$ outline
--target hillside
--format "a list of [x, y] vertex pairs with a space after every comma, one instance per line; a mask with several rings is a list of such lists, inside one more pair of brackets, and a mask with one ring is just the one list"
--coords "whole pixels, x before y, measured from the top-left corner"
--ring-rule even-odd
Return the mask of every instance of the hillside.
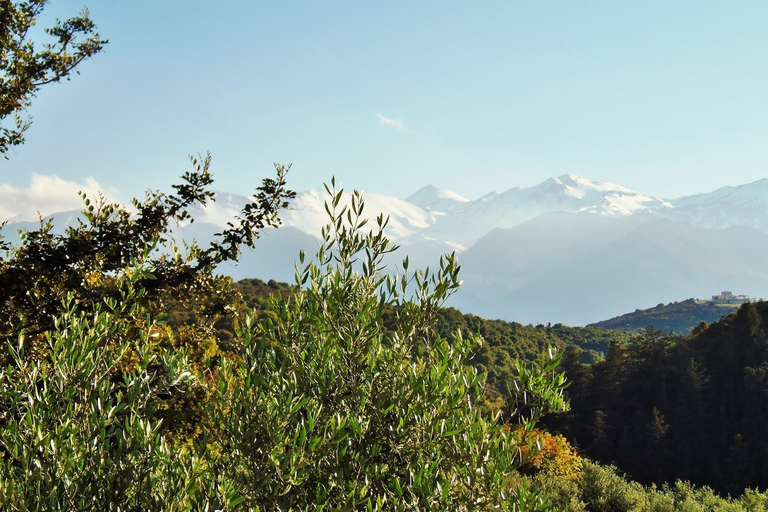
[[[488, 320], [450, 308], [441, 309], [437, 320], [442, 334], [450, 339], [456, 329], [483, 335], [485, 343], [475, 354], [470, 363], [488, 376], [488, 387], [475, 401], [482, 408], [509, 413], [510, 391], [506, 385], [514, 380], [516, 359], [530, 360], [551, 345], [565, 351], [561, 367], [571, 384], [566, 392], [571, 402], [571, 412], [548, 417], [544, 423], [549, 430], [564, 435], [590, 458], [605, 464], [613, 464], [632, 478], [646, 485], [685, 480], [710, 487], [723, 495], [739, 496], [748, 487], [762, 488], [768, 477], [764, 463], [768, 444], [763, 426], [768, 416], [765, 398], [768, 394], [768, 303], [760, 302], [738, 306], [722, 306], [692, 299], [648, 309], [614, 319], [617, 325], [653, 323], [674, 331], [709, 322], [685, 336], [669, 336], [657, 330], [645, 329], [638, 333], [607, 329], [602, 326], [527, 325], [499, 320]], [[249, 296], [288, 291], [285, 285], [250, 280], [243, 290], [246, 301], [259, 307]], [[711, 316], [731, 313], [721, 320]]]
[[[503, 359], [514, 359], [533, 360], [550, 347], [564, 349], [570, 346], [578, 347], [582, 351], [581, 362], [587, 364], [603, 359], [611, 343], [616, 342], [625, 343], [630, 341], [632, 337], [627, 330], [617, 330], [600, 326], [574, 327], [558, 324], [523, 325], [517, 322], [486, 319], [473, 314], [466, 314], [454, 308], [446, 307], [438, 312], [439, 329], [442, 335], [450, 337], [459, 329], [466, 333], [478, 333], [482, 335], [486, 343], [475, 359], [483, 364], [492, 363], [500, 358], [497, 352], [502, 351], [507, 355]], [[294, 286], [273, 280], [265, 281], [255, 278], [249, 278], [234, 283], [233, 287], [241, 293], [244, 307], [260, 312], [269, 308], [267, 298], [271, 295], [280, 295], [284, 298], [290, 295]]]
[[654, 307], [642, 310], [638, 309], [633, 312], [602, 321], [589, 324], [590, 327], [598, 327], [636, 333], [648, 327], [656, 329], [665, 333], [678, 334], [688, 334], [703, 321], [709, 324], [717, 321], [737, 311], [739, 304], [717, 304], [707, 300], [697, 300], [692, 298], [683, 301], [660, 304]]

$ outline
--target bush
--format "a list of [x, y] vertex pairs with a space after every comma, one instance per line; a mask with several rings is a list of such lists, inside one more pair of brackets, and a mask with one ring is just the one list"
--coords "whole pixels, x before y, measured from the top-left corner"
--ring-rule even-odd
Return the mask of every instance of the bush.
[[149, 324], [139, 333], [125, 318], [130, 315], [131, 303], [142, 295], [133, 290], [128, 282], [121, 286], [121, 301], [109, 301], [89, 314], [77, 312], [71, 297], [63, 302], [64, 313], [56, 320], [56, 329], [41, 335], [38, 346], [42, 348], [33, 360], [25, 355], [23, 342], [9, 349], [12, 361], [0, 374], [0, 504], [4, 510], [163, 510], [163, 495], [182, 494], [183, 480], [175, 470], [175, 457], [160, 432], [160, 422], [152, 420], [153, 409], [159, 402], [158, 395], [170, 389], [184, 387], [190, 379], [183, 356], [160, 357]]
[[532, 447], [523, 446], [522, 450], [525, 461], [521, 469], [525, 473], [530, 475], [543, 472], [567, 479], [577, 479], [583, 466], [583, 461], [570, 444], [562, 435], [553, 435], [547, 432], [536, 429], [526, 433], [520, 428], [515, 435], [520, 439], [527, 438], [532, 442]]
[[[484, 380], [466, 363], [482, 341], [478, 336], [445, 338], [435, 333], [435, 314], [447, 296], [459, 287], [458, 268], [454, 256], [443, 257], [440, 269], [393, 277], [382, 274], [382, 258], [395, 249], [383, 235], [385, 220], [379, 217], [377, 230], [362, 236], [363, 199], [355, 192], [349, 209], [339, 208], [343, 192], [329, 189], [331, 222], [323, 233], [324, 241], [314, 261], [299, 268], [296, 281], [305, 286], [291, 298], [273, 300], [279, 319], [259, 324], [246, 317], [239, 334], [245, 350], [240, 358], [226, 360], [219, 370], [219, 384], [208, 404], [209, 437], [206, 442], [222, 448], [207, 487], [215, 488], [222, 481], [232, 481], [247, 505], [254, 508], [304, 509], [322, 506], [335, 510], [415, 510], [476, 510], [509, 506], [508, 475], [521, 463], [514, 439], [503, 430], [496, 417], [485, 418], [471, 401], [480, 392]], [[528, 394], [545, 408], [558, 407], [562, 398], [562, 374], [544, 386], [524, 371], [519, 380], [534, 383]], [[395, 311], [388, 327], [384, 321], [384, 309]]]
[[612, 466], [604, 467], [591, 462], [585, 462], [578, 482], [580, 498], [586, 505], [587, 509], [591, 512], [626, 512], [646, 510], [645, 505], [645, 492], [642, 486], [634, 482], [629, 482], [616, 473], [616, 469]]

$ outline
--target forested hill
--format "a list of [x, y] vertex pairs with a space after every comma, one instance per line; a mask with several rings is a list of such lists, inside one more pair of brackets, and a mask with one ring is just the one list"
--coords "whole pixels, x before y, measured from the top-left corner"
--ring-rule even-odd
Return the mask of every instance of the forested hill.
[[660, 484], [680, 479], [711, 487], [720, 492], [738, 496], [746, 487], [765, 489], [768, 479], [768, 429], [768, 329], [768, 302], [742, 304], [737, 312], [714, 324], [697, 326], [687, 337], [673, 337], [649, 329], [626, 345], [612, 343], [604, 360], [591, 365], [579, 364], [578, 351], [566, 354], [561, 365], [572, 383], [568, 391], [572, 409], [566, 415], [550, 418], [548, 427], [564, 433], [593, 459], [616, 465], [639, 482]]
[[635, 310], [634, 312], [591, 324], [587, 327], [597, 327], [637, 333], [649, 326], [665, 333], [678, 334], [688, 334], [702, 322], [711, 323], [716, 322], [733, 313], [740, 307], [736, 304], [717, 304], [707, 300], [697, 300], [692, 298], [679, 302], [674, 302], [667, 304], [659, 304], [655, 307], [643, 310]]
[[[509, 357], [530, 360], [534, 359], [549, 347], [565, 348], [570, 345], [578, 346], [582, 351], [581, 362], [590, 363], [603, 358], [612, 341], [626, 342], [631, 338], [629, 334], [597, 326], [579, 327], [570, 327], [562, 324], [528, 325], [500, 320], [489, 320], [448, 307], [439, 312], [439, 329], [444, 336], [451, 336], [458, 329], [468, 333], [478, 333], [483, 336], [489, 349], [502, 348]], [[255, 277], [234, 282], [234, 287], [241, 293], [245, 306], [250, 309], [261, 310], [266, 309], [268, 298], [272, 295], [289, 296], [295, 286], [273, 280], [266, 282]]]
[[560, 324], [550, 325], [527, 325], [499, 320], [487, 320], [471, 314], [464, 314], [453, 308], [446, 308], [438, 313], [444, 323], [441, 327], [443, 335], [450, 336], [458, 329], [466, 333], [480, 333], [486, 342], [471, 360], [472, 364], [480, 371], [488, 374], [486, 394], [484, 404], [493, 409], [503, 409], [505, 401], [511, 393], [506, 387], [508, 382], [512, 382], [515, 369], [515, 360], [534, 360], [547, 351], [550, 346], [564, 351], [569, 347], [576, 348], [579, 353], [579, 362], [590, 364], [602, 359], [612, 343], [625, 344], [634, 336], [629, 333], [595, 327], [571, 327]]

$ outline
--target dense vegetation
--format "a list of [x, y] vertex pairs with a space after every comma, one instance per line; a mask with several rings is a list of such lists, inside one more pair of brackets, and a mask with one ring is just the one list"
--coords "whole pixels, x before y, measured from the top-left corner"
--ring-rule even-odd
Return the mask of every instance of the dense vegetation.
[[703, 321], [708, 324], [715, 322], [735, 312], [739, 306], [731, 304], [719, 304], [706, 300], [691, 299], [667, 304], [659, 304], [655, 307], [643, 310], [636, 310], [630, 313], [592, 324], [589, 326], [620, 330], [635, 333], [639, 332], [648, 327], [670, 334], [688, 334]]
[[[0, 507], [4, 510], [369, 510], [766, 511], [768, 497], [748, 487], [766, 487], [768, 443], [764, 429], [768, 415], [768, 304], [748, 304], [723, 322], [698, 326], [690, 337], [673, 338], [651, 329], [635, 336], [592, 327], [532, 326], [483, 319], [441, 307], [459, 285], [456, 257], [447, 255], [436, 272], [420, 271], [393, 276], [385, 274], [381, 258], [395, 250], [384, 235], [385, 218], [366, 234], [362, 197], [355, 193], [350, 207], [340, 207], [342, 191], [329, 189], [329, 220], [318, 255], [308, 262], [301, 254], [295, 285], [246, 279], [236, 286], [214, 272], [220, 262], [237, 259], [243, 246], [253, 246], [261, 228], [279, 224], [277, 212], [293, 194], [284, 187], [287, 167], [276, 166], [277, 178], [264, 180], [253, 202], [207, 247], [177, 245], [169, 236], [169, 224], [189, 219], [188, 209], [211, 200], [210, 157], [200, 157], [171, 194], [151, 192], [128, 208], [86, 196], [80, 224], [54, 236], [49, 222], [25, 234], [0, 257]], [[100, 51], [103, 44], [86, 12], [48, 30], [55, 41], [40, 51], [25, 37], [47, 1], [0, 1], [2, 36], [0, 121], [14, 116], [14, 126], [0, 129], [0, 153], [21, 142], [28, 122], [20, 117], [38, 87], [65, 77], [83, 60]], [[616, 465], [650, 487], [631, 481], [614, 468], [583, 458], [559, 431], [567, 435], [592, 458]], [[546, 414], [567, 410], [567, 396], [575, 406], [567, 416]], [[544, 416], [551, 431], [535, 428]], [[572, 382], [566, 396], [563, 370]], [[712, 487], [695, 487], [681, 478]]]
[[[436, 331], [450, 338], [457, 331], [481, 335], [484, 341], [469, 361], [479, 372], [487, 376], [486, 384], [480, 404], [492, 412], [508, 410], [512, 393], [508, 386], [514, 379], [516, 360], [534, 361], [551, 347], [561, 351], [572, 346], [581, 348], [580, 362], [591, 363], [603, 359], [611, 343], [627, 343], [632, 339], [632, 335], [622, 332], [592, 327], [569, 327], [562, 324], [533, 326], [499, 320], [487, 320], [475, 315], [465, 314], [454, 308], [445, 308], [436, 311]], [[290, 296], [296, 288], [288, 284], [274, 281], [265, 282], [259, 279], [245, 279], [233, 284], [233, 288], [240, 292], [244, 308], [262, 316], [270, 315], [269, 300], [270, 295]], [[385, 321], [393, 315], [394, 310], [384, 312]], [[226, 333], [228, 328], [224, 321], [217, 324]]]
[[613, 466], [600, 465], [586, 459], [577, 478], [563, 478], [548, 472], [538, 473], [531, 481], [529, 487], [532, 492], [547, 494], [551, 499], [552, 509], [561, 512], [761, 512], [768, 510], [768, 495], [749, 489], [736, 498], [720, 496], [709, 487], [696, 487], [685, 481], [679, 481], [661, 486], [643, 486], [625, 477]]
[[[544, 505], [544, 497], [530, 492], [525, 479], [516, 478], [535, 439], [533, 427], [544, 412], [564, 409], [564, 377], [555, 371], [560, 358], [543, 357], [530, 368], [517, 363], [514, 378], [518, 392], [510, 401], [518, 413], [509, 418], [520, 426], [509, 430], [498, 415], [486, 414], [472, 403], [483, 394], [483, 376], [466, 363], [482, 343], [481, 336], [456, 331], [447, 337], [436, 331], [436, 315], [445, 299], [459, 286], [457, 262], [448, 255], [435, 273], [418, 271], [393, 278], [382, 273], [382, 258], [394, 249], [383, 234], [384, 218], [372, 232], [363, 235], [362, 198], [356, 195], [349, 209], [339, 207], [342, 191], [330, 190], [329, 225], [322, 234], [325, 242], [312, 262], [301, 258], [296, 287], [269, 299], [265, 314], [236, 316], [233, 337], [223, 341], [207, 321], [213, 311], [234, 313], [227, 279], [212, 276], [213, 265], [200, 265], [210, 256], [238, 254], [216, 241], [207, 251], [192, 246], [188, 255], [180, 255], [166, 236], [167, 222], [173, 219], [178, 196], [151, 195], [152, 212], [164, 220], [147, 224], [118, 205], [87, 205], [82, 224], [60, 236], [50, 235], [50, 225], [28, 234], [0, 262], [4, 319], [5, 362], [0, 374], [0, 503], [4, 510], [298, 510], [323, 508], [331, 510], [472, 510], [493, 509], [526, 510]], [[278, 200], [244, 209], [259, 218], [273, 211], [284, 191], [281, 180], [265, 182], [261, 192]], [[23, 276], [33, 285], [33, 298], [46, 305], [61, 302], [44, 313], [35, 311], [12, 277]], [[175, 328], [162, 322], [165, 306], [179, 319]], [[199, 295], [186, 292], [198, 282], [207, 283]], [[112, 251], [97, 252], [108, 235]], [[199, 181], [199, 170], [186, 176], [188, 184]], [[208, 197], [202, 184], [193, 197]], [[34, 253], [63, 257], [35, 259]]]
[[[666, 503], [693, 503], [700, 500], [725, 506], [719, 495], [741, 496], [748, 501], [758, 496], [750, 488], [765, 489], [768, 478], [766, 471], [765, 403], [768, 396], [768, 381], [765, 377], [768, 316], [768, 305], [761, 303], [744, 305], [736, 314], [712, 325], [699, 325], [689, 337], [671, 336], [650, 328], [634, 334], [595, 328], [573, 328], [560, 325], [525, 326], [508, 322], [486, 320], [448, 308], [438, 312], [440, 330], [449, 333], [456, 327], [483, 335], [486, 342], [469, 361], [488, 376], [488, 383], [479, 403], [491, 410], [508, 411], [513, 393], [506, 385], [514, 374], [515, 360], [531, 358], [547, 345], [562, 347], [565, 353], [561, 365], [571, 383], [566, 392], [572, 405], [571, 412], [543, 419], [549, 431], [564, 433], [584, 455], [606, 464], [614, 464], [630, 475], [628, 480], [608, 468], [586, 463], [587, 475], [598, 483], [631, 497], [620, 510], [654, 510]], [[578, 485], [539, 475], [536, 480], [553, 496], [568, 496], [586, 505], [591, 500], [579, 490], [588, 476], [581, 477]], [[269, 290], [291, 293], [289, 285], [253, 281], [245, 296], [269, 294]], [[658, 486], [645, 489], [630, 480]], [[592, 502], [588, 510], [601, 509]], [[704, 487], [696, 489], [685, 481]]]
[[720, 492], [738, 495], [747, 487], [765, 488], [768, 481], [768, 432], [764, 427], [768, 418], [768, 302], [743, 304], [738, 312], [715, 324], [698, 326], [688, 337], [674, 337], [649, 329], [628, 344], [612, 344], [604, 360], [589, 366], [580, 363], [577, 349], [566, 353], [561, 364], [572, 382], [568, 392], [573, 408], [567, 416], [550, 420], [549, 426], [565, 433], [596, 460], [613, 463], [641, 482], [658, 484], [679, 479], [710, 486]]

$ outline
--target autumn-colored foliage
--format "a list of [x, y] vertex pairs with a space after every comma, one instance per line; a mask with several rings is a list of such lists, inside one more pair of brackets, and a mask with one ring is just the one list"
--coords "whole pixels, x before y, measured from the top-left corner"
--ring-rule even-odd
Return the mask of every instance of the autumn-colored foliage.
[[578, 477], [583, 466], [583, 461], [576, 451], [562, 435], [553, 435], [548, 432], [537, 429], [529, 430], [519, 429], [515, 432], [521, 440], [528, 441], [520, 443], [524, 462], [519, 470], [526, 474], [535, 474], [543, 471], [559, 477], [574, 479]]

